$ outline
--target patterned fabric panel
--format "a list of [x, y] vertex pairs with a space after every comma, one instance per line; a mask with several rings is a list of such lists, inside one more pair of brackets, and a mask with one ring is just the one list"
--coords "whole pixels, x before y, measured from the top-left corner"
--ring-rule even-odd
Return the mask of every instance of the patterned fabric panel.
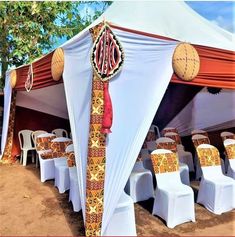
[[157, 149], [166, 149], [172, 151], [173, 153], [177, 152], [177, 146], [175, 142], [167, 142], [163, 143], [158, 143], [157, 145]]
[[166, 133], [173, 132], [178, 134], [178, 130], [175, 128], [168, 129], [166, 128], [162, 130], [163, 137]]
[[76, 166], [75, 157], [75, 156], [74, 152], [70, 152], [66, 153], [68, 167], [72, 167]]
[[147, 142], [154, 141], [157, 139], [156, 135], [154, 131], [148, 131], [148, 133], [145, 139], [144, 143], [142, 147], [143, 149], [147, 149]]
[[177, 135], [166, 135], [164, 136], [172, 139], [177, 143], [175, 144], [181, 144], [181, 139], [179, 135], [180, 134], [175, 134]]
[[179, 166], [178, 159], [176, 155], [176, 153], [165, 153], [163, 154], [151, 154], [151, 160], [153, 165], [154, 171], [156, 174], [159, 173], [173, 172], [179, 170]]
[[235, 139], [235, 134], [231, 135], [223, 136], [222, 139], [224, 141], [227, 139]]
[[228, 159], [235, 159], [235, 144], [232, 144], [225, 146], [226, 151]]
[[65, 152], [44, 152], [46, 153], [42, 153], [41, 156], [42, 159], [52, 159], [56, 158], [67, 157], [67, 153]]
[[52, 136], [44, 137], [37, 137], [36, 140], [36, 150], [39, 151], [47, 150], [51, 149], [51, 140], [52, 140], [57, 137], [54, 135], [50, 135]]
[[220, 165], [221, 163], [220, 159], [220, 155], [217, 149], [213, 147], [214, 148], [197, 148], [197, 153], [199, 158], [200, 164], [202, 167], [205, 166], [213, 166]]
[[194, 139], [193, 142], [195, 148], [197, 148], [199, 145], [204, 144], [210, 144], [210, 142], [209, 138], [203, 138], [199, 139]]
[[67, 146], [73, 143], [71, 142], [73, 141], [66, 141], [64, 142], [51, 142], [51, 148], [53, 152], [65, 152]]
[[138, 155], [136, 162], [141, 161], [143, 160], [141, 155], [141, 151]]

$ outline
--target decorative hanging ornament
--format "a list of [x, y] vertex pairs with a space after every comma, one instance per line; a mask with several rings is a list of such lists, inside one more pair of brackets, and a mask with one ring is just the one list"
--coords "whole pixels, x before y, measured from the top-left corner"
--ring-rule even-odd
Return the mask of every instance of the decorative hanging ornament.
[[219, 94], [221, 92], [222, 88], [208, 87], [207, 86], [207, 91], [212, 94]]
[[102, 127], [101, 132], [105, 134], [111, 133], [111, 129], [113, 116], [112, 105], [111, 99], [108, 88], [109, 88], [109, 80], [117, 74], [121, 70], [124, 60], [124, 53], [121, 45], [117, 38], [109, 26], [105, 21], [104, 24], [99, 33], [97, 38], [94, 43], [92, 50], [91, 57], [91, 61], [94, 71], [104, 84], [104, 111]]
[[64, 69], [64, 52], [62, 48], [57, 48], [54, 52], [52, 57], [51, 64], [51, 71], [53, 80], [58, 81], [62, 78], [62, 76]]
[[34, 78], [33, 71], [33, 66], [34, 65], [30, 64], [28, 71], [27, 79], [25, 83], [25, 88], [27, 92], [30, 92], [33, 86], [33, 76]]

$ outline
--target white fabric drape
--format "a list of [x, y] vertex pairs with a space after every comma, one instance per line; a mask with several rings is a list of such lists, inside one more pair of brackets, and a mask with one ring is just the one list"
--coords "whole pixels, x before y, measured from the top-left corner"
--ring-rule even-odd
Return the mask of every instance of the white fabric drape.
[[12, 89], [10, 83], [10, 74], [9, 70], [6, 74], [6, 77], [4, 91], [4, 103], [3, 120], [2, 132], [1, 145], [1, 149], [2, 155], [1, 153], [0, 158], [1, 160], [5, 147], [7, 138], [8, 128], [9, 121], [10, 109], [11, 101]]
[[[110, 81], [110, 93], [113, 105], [113, 121], [112, 132], [108, 137], [106, 156], [105, 190], [104, 197], [104, 210], [102, 228], [102, 234], [104, 233], [133, 167], [153, 118], [168, 85], [172, 75], [172, 55], [177, 43], [178, 42], [166, 41], [139, 35], [118, 30], [114, 30], [123, 47], [125, 55], [125, 61], [121, 72], [114, 78]], [[78, 169], [81, 198], [83, 213], [85, 212], [85, 191], [87, 150], [89, 130], [90, 106], [91, 94], [92, 72], [90, 60], [90, 53], [92, 45], [92, 41], [89, 33], [84, 33], [80, 38], [63, 45], [65, 56], [65, 67], [63, 76], [71, 126], [75, 148], [75, 153], [78, 158]]]

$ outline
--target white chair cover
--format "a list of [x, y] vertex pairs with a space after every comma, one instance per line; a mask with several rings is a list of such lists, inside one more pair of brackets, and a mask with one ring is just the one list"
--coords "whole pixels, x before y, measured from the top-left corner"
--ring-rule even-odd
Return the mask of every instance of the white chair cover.
[[[227, 172], [227, 176], [231, 177], [231, 178], [235, 179], [235, 157], [229, 157], [229, 160], [228, 157], [228, 153], [225, 158], [225, 161], [227, 161], [228, 167]], [[235, 147], [235, 140], [233, 139], [226, 139], [225, 141], [224, 139], [224, 144], [225, 148], [230, 145], [234, 145]], [[232, 153], [231, 155], [233, 155]]]
[[[214, 165], [212, 166], [202, 166], [203, 177], [200, 183], [198, 195], [197, 202], [203, 204], [207, 209], [215, 214], [221, 214], [228, 211], [232, 210], [235, 206], [235, 197], [234, 199], [235, 191], [235, 181], [231, 178], [226, 176], [222, 173], [220, 165]], [[208, 149], [215, 148], [214, 146], [207, 144], [202, 144], [197, 147], [197, 153], [199, 148]], [[202, 157], [206, 157], [205, 155]]]
[[[37, 146], [36, 148], [36, 152], [37, 151], [39, 157], [40, 171], [40, 178], [41, 182], [45, 182], [47, 180], [54, 179], [55, 177], [55, 169], [54, 160], [52, 159], [43, 159], [41, 158], [41, 154], [44, 153], [51, 152], [51, 150], [37, 150]], [[51, 133], [43, 133], [45, 134], [38, 135], [37, 138], [55, 137], [55, 135]]]
[[[68, 190], [69, 190], [70, 186], [69, 169], [67, 163], [67, 159], [64, 155], [64, 157], [56, 158], [54, 159], [55, 169], [55, 184], [54, 182], [55, 187], [57, 187], [59, 191], [59, 193], [63, 193]], [[54, 139], [53, 138], [52, 142], [71, 142], [72, 140], [68, 138], [64, 137], [58, 137]], [[64, 153], [66, 151], [65, 149]]]
[[153, 197], [154, 192], [152, 176], [152, 172], [144, 168], [143, 163], [142, 161], [137, 161], [139, 162], [136, 162], [134, 167], [131, 173], [125, 189], [125, 190], [129, 196], [130, 195], [134, 202], [135, 203], [141, 201], [147, 200], [152, 197]]
[[124, 191], [120, 198], [117, 206], [104, 233], [104, 236], [136, 236], [136, 227], [135, 220], [134, 205], [133, 201], [130, 196], [128, 196]]
[[[186, 222], [191, 221], [195, 222], [194, 201], [194, 197], [193, 190], [188, 186], [183, 184], [180, 179], [179, 171], [173, 171], [175, 172], [160, 173], [156, 173], [157, 184], [156, 193], [152, 214], [156, 214], [165, 220], [169, 228], [173, 228], [177, 225]], [[171, 151], [164, 149], [157, 149], [151, 153], [151, 155], [160, 154], [172, 153]]]

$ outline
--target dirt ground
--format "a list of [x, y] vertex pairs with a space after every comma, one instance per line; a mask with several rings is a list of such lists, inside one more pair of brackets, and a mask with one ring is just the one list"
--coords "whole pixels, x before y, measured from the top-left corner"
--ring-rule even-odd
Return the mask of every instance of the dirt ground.
[[[73, 236], [84, 235], [84, 230], [81, 212], [77, 213], [73, 212], [71, 203], [68, 202], [68, 193], [59, 194], [57, 188], [55, 188], [52, 181], [41, 183], [39, 177], [39, 169], [36, 169], [34, 164], [28, 165], [24, 167], [18, 164], [10, 166], [0, 165], [0, 236]], [[146, 202], [142, 202], [135, 205], [137, 232], [139, 236], [149, 235], [162, 236], [224, 236], [235, 236], [235, 210], [221, 215], [214, 215], [198, 204], [195, 205], [196, 215], [196, 223], [186, 223], [178, 226], [173, 229], [167, 228], [163, 220], [155, 216], [151, 216], [151, 210], [154, 199], [151, 199]]]

